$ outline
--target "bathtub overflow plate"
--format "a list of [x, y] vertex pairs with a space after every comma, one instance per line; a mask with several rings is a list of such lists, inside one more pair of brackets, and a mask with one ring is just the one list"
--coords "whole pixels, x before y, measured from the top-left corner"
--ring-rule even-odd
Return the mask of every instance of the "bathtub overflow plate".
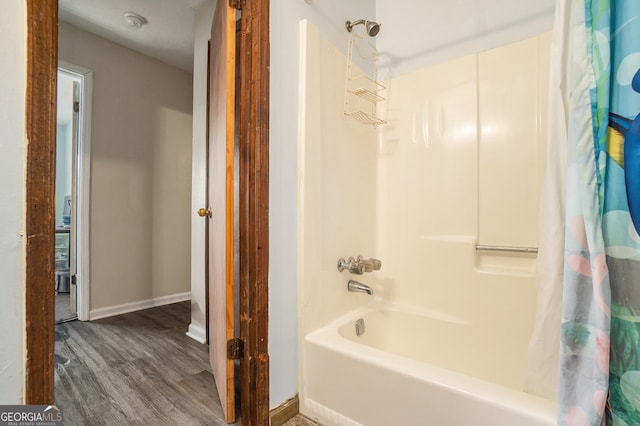
[[355, 328], [356, 336], [361, 336], [365, 331], [365, 326], [364, 319], [360, 318], [355, 322]]

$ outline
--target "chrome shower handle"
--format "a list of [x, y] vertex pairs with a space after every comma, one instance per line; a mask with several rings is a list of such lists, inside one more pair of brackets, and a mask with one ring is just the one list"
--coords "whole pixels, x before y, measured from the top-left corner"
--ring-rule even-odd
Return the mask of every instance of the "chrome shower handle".
[[364, 274], [365, 270], [363, 264], [356, 261], [353, 257], [349, 257], [347, 260], [340, 258], [337, 265], [338, 271], [343, 272], [341, 271], [347, 270], [351, 273], [358, 275]]
[[343, 259], [345, 258], [340, 258], [338, 261], [337, 267], [339, 272], [341, 272], [349, 268], [350, 264], [352, 264], [354, 260], [351, 256], [348, 260]]
[[361, 256], [359, 256], [355, 259], [350, 256], [346, 261], [344, 258], [340, 258], [337, 265], [338, 271], [343, 272], [341, 271], [347, 270], [351, 273], [358, 275], [362, 275], [366, 272], [370, 272], [377, 271], [381, 269], [381, 261], [373, 258], [365, 259]]

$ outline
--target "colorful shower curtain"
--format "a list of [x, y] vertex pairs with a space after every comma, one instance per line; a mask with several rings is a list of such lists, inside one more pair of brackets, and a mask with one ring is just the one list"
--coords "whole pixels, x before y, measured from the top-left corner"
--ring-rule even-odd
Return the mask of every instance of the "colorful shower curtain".
[[573, 1], [571, 25], [571, 93], [567, 145], [567, 179], [565, 254], [559, 383], [559, 425], [640, 425], [640, 40], [640, 0], [565, 0]]

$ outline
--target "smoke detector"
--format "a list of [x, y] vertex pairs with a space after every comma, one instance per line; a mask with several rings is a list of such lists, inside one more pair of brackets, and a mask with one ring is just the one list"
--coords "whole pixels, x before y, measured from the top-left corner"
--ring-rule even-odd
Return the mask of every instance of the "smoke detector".
[[128, 12], [124, 14], [124, 19], [127, 24], [132, 27], [136, 29], [140, 29], [143, 25], [147, 23], [147, 20], [142, 16], [132, 12]]

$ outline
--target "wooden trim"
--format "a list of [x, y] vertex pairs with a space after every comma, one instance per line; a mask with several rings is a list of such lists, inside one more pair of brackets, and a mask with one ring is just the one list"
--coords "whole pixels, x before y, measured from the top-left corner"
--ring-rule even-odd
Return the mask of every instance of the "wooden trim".
[[268, 228], [269, 178], [269, 30], [270, 0], [247, 0], [242, 11], [242, 18], [240, 69], [240, 121], [239, 125], [240, 145], [240, 337], [244, 342], [244, 356], [241, 361], [241, 405], [243, 426], [261, 426], [269, 423], [269, 366], [268, 343], [268, 261], [269, 241]]
[[299, 412], [299, 398], [297, 394], [296, 396], [286, 401], [282, 404], [274, 409], [270, 413], [270, 426], [282, 426], [289, 420], [296, 416]]
[[[209, 145], [210, 131], [210, 90], [211, 84], [210, 80], [211, 74], [211, 40], [209, 39], [207, 43], [207, 72], [206, 77], [207, 81], [206, 88], [206, 115], [205, 146], [205, 164], [206, 172], [205, 177], [206, 181], [205, 186], [205, 208], [210, 210], [211, 208], [209, 193], [210, 165], [210, 149]], [[209, 258], [210, 254], [209, 234], [210, 230], [210, 223], [208, 216], [205, 220], [205, 302], [205, 327], [206, 343], [209, 344], [210, 326], [210, 304], [209, 300], [210, 294], [209, 284], [210, 276]]]
[[26, 174], [26, 293], [25, 297], [26, 327], [26, 353], [25, 404], [54, 404], [54, 295], [52, 284], [54, 280], [55, 214], [55, 181], [56, 91], [58, 39], [58, 9], [57, 0], [28, 0], [26, 4], [27, 20], [27, 75], [26, 98], [26, 135], [28, 140]]

